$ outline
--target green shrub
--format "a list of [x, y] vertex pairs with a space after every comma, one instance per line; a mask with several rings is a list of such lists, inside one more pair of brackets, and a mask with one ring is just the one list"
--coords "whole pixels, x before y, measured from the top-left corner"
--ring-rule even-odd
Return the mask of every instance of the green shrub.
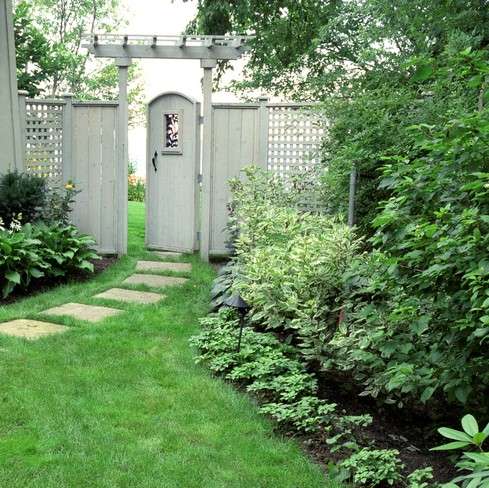
[[136, 176], [136, 167], [135, 163], [130, 162], [128, 165], [128, 201], [145, 202], [145, 192], [146, 190], [144, 181]]
[[75, 185], [72, 181], [68, 181], [63, 188], [54, 188], [49, 190], [46, 196], [46, 200], [40, 216], [40, 220], [49, 225], [53, 225], [57, 224], [64, 225], [69, 225], [72, 209], [75, 202], [75, 197], [81, 191], [76, 189]]
[[0, 176], [0, 217], [7, 227], [13, 219], [21, 216], [20, 220], [24, 223], [33, 222], [39, 219], [45, 204], [47, 191], [45, 180], [34, 175], [13, 171]]
[[0, 287], [4, 298], [11, 294], [16, 288], [23, 289], [27, 288], [33, 280], [41, 278], [55, 278], [66, 277], [74, 273], [94, 271], [91, 261], [98, 257], [91, 247], [94, 243], [92, 238], [79, 234], [77, 229], [73, 226], [47, 226], [43, 224], [33, 225], [27, 224], [14, 230], [0, 230]]
[[450, 121], [438, 128], [422, 126], [413, 128], [419, 150], [419, 156], [400, 165], [394, 162], [385, 167], [384, 182], [393, 194], [374, 221], [377, 231], [372, 242], [377, 248], [368, 258], [356, 262], [348, 274], [348, 284], [351, 291], [348, 324], [334, 339], [332, 346], [339, 349], [337, 367], [351, 371], [365, 387], [365, 393], [398, 402], [426, 402], [434, 398], [465, 404], [469, 402], [475, 408], [485, 407], [481, 400], [486, 397], [489, 387], [489, 359], [484, 345], [489, 332], [489, 263], [487, 256], [489, 237], [489, 110], [485, 109]]
[[347, 226], [330, 217], [300, 211], [296, 204], [301, 201], [301, 194], [289, 188], [275, 177], [254, 167], [245, 169], [246, 183], [232, 181], [232, 203], [234, 224], [239, 229], [235, 243], [236, 261], [241, 268], [234, 287], [252, 307], [250, 317], [253, 324], [278, 332], [289, 334], [307, 360], [323, 361], [328, 356], [327, 343], [336, 331], [344, 288], [342, 277], [359, 245]]
[[392, 485], [401, 480], [401, 471], [403, 466], [398, 457], [399, 453], [397, 450], [375, 449], [362, 449], [355, 453], [345, 460], [341, 462], [341, 467], [349, 472], [353, 480], [356, 485], [364, 485], [374, 487], [385, 483]]

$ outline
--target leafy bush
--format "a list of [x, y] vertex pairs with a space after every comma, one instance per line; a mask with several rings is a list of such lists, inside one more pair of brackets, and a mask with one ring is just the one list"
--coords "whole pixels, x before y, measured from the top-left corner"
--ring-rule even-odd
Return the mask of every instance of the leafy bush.
[[341, 467], [349, 472], [355, 484], [360, 485], [373, 486], [377, 486], [386, 482], [391, 485], [401, 480], [401, 476], [400, 472], [403, 467], [398, 458], [399, 452], [396, 450], [388, 450], [362, 449], [352, 455], [341, 463]]
[[377, 249], [368, 258], [356, 262], [347, 277], [351, 295], [348, 324], [334, 340], [334, 347], [338, 348], [337, 367], [351, 371], [365, 387], [365, 393], [386, 398], [390, 401], [430, 401], [436, 393], [441, 399], [481, 407], [479, 400], [486, 397], [489, 387], [489, 362], [484, 342], [489, 332], [489, 262], [486, 257], [489, 244], [489, 174], [486, 170], [489, 159], [489, 109], [448, 121], [439, 128], [419, 126], [412, 129], [417, 141], [419, 156], [400, 165], [393, 163], [386, 166], [384, 183], [393, 194], [375, 220], [377, 232], [372, 241]]
[[58, 224], [63, 225], [69, 225], [71, 214], [76, 195], [80, 192], [72, 181], [68, 181], [63, 188], [54, 188], [49, 190], [47, 194], [45, 203], [41, 213], [40, 218], [44, 223], [52, 225]]
[[79, 234], [77, 229], [73, 226], [47, 226], [43, 224], [35, 225], [28, 224], [11, 230], [0, 230], [0, 286], [4, 299], [17, 288], [24, 289], [28, 287], [32, 281], [41, 278], [56, 278], [65, 277], [78, 272], [90, 272], [94, 270], [91, 260], [96, 259], [98, 255], [90, 248], [94, 243], [92, 238]]
[[128, 201], [145, 202], [145, 193], [146, 189], [144, 180], [136, 176], [136, 168], [134, 163], [129, 163], [128, 168]]
[[433, 471], [432, 467], [427, 467], [425, 468], [421, 468], [417, 469], [411, 473], [407, 477], [407, 484], [409, 488], [428, 488], [433, 480]]
[[464, 452], [461, 458], [456, 465], [460, 470], [469, 471], [470, 473], [455, 478], [452, 482], [444, 486], [451, 486], [456, 487], [458, 483], [462, 483], [462, 487], [478, 488], [479, 486], [486, 487], [489, 483], [489, 452], [483, 451], [483, 444], [489, 435], [489, 424], [481, 431], [475, 418], [470, 414], [463, 417], [461, 423], [463, 431], [459, 431], [454, 429], [443, 427], [437, 430], [444, 437], [453, 441], [451, 442], [434, 448], [431, 450], [452, 450], [474, 448], [479, 452]]
[[252, 307], [250, 317], [252, 323], [274, 331], [288, 334], [307, 359], [319, 361], [325, 358], [328, 339], [332, 337], [336, 329], [343, 290], [343, 275], [358, 248], [358, 243], [347, 226], [330, 217], [299, 211], [296, 206], [301, 200], [301, 193], [287, 187], [274, 176], [253, 167], [245, 169], [246, 183], [236, 180], [231, 183], [233, 199], [232, 203], [234, 224], [239, 230], [235, 243], [236, 261], [241, 268], [234, 287]]
[[13, 171], [0, 176], [0, 217], [7, 227], [13, 219], [21, 216], [21, 221], [25, 223], [29, 222], [33, 222], [39, 219], [45, 204], [47, 189], [45, 180], [34, 175]]

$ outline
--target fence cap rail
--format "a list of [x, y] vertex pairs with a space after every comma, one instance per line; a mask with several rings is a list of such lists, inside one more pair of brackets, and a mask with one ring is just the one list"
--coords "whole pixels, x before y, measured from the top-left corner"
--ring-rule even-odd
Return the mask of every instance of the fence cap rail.
[[[91, 106], [118, 107], [119, 103], [118, 100], [104, 101], [106, 100], [90, 100], [86, 101], [78, 100], [73, 100], [72, 103], [73, 106]], [[39, 98], [26, 98], [26, 104], [37, 105], [66, 105], [67, 103], [66, 97], [62, 99], [54, 98], [41, 99]]]

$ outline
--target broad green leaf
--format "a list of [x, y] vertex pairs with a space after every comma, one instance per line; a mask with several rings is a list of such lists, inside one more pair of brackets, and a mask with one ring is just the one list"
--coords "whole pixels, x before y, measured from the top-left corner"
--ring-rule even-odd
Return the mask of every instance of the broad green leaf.
[[423, 392], [420, 398], [421, 402], [424, 403], [430, 399], [436, 389], [435, 387], [427, 387]]
[[438, 446], [430, 449], [430, 450], [437, 451], [450, 450], [463, 448], [468, 446], [472, 443], [460, 441], [455, 441], [457, 442], [453, 442]]
[[30, 275], [35, 278], [39, 278], [44, 276], [45, 275], [44, 272], [43, 272], [37, 268], [31, 268], [29, 271]]
[[484, 442], [488, 435], [489, 434], [487, 434], [483, 432], [477, 432], [473, 437], [473, 442], [479, 446]]
[[463, 455], [477, 462], [478, 463], [488, 464], [489, 466], [489, 453], [475, 453], [467, 452]]
[[472, 441], [472, 437], [463, 432], [454, 429], [443, 427], [442, 427], [438, 429], [438, 432], [443, 436], [450, 439], [467, 442], [471, 443]]
[[468, 414], [463, 417], [461, 422], [463, 429], [466, 433], [472, 437], [477, 433], [479, 432], [479, 428], [476, 420], [472, 415]]
[[8, 281], [18, 284], [20, 284], [21, 280], [21, 277], [19, 273], [15, 271], [13, 271], [5, 273], [5, 277], [6, 277]]

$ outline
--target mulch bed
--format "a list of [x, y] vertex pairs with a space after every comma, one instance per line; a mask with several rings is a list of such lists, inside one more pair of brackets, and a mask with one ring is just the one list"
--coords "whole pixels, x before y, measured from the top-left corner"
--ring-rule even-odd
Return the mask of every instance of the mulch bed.
[[[437, 432], [437, 428], [443, 426], [458, 427], [462, 413], [453, 409], [430, 411], [407, 407], [403, 408], [378, 402], [370, 397], [359, 396], [360, 390], [346, 378], [334, 378], [318, 375], [320, 390], [320, 396], [329, 402], [337, 404], [337, 411], [342, 412], [346, 415], [355, 415], [370, 414], [373, 419], [371, 425], [356, 432], [357, 440], [361, 446], [370, 446], [374, 449], [395, 449], [399, 451], [399, 456], [405, 467], [402, 474], [407, 475], [417, 469], [431, 466], [433, 470], [434, 480], [441, 483], [449, 481], [459, 473], [449, 459], [447, 453], [428, 450], [446, 442]], [[340, 452], [331, 452], [322, 438], [312, 435], [299, 435], [295, 432], [285, 431], [286, 435], [295, 438], [315, 461], [324, 466], [331, 462], [339, 461], [346, 456]]]
[[74, 282], [81, 282], [86, 281], [92, 278], [96, 275], [102, 272], [118, 260], [118, 256], [100, 256], [100, 259], [93, 260], [94, 269], [94, 273], [80, 272], [66, 277], [62, 277], [54, 279], [45, 279], [41, 278], [33, 281], [29, 288], [21, 290], [16, 290], [5, 299], [0, 298], [0, 306], [10, 304], [18, 300], [33, 296], [47, 291], [61, 285]]

